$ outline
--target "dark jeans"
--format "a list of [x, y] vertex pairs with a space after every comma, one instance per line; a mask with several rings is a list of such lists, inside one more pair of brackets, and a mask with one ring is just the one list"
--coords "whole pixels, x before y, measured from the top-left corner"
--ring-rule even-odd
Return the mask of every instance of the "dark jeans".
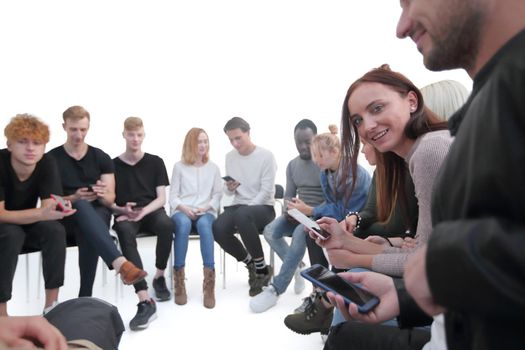
[[[155, 265], [157, 269], [163, 270], [167, 267], [167, 263], [171, 249], [171, 244], [173, 235], [174, 227], [173, 223], [166, 213], [163, 207], [143, 217], [140, 222], [124, 221], [119, 222], [115, 221], [113, 228], [116, 232], [119, 238], [121, 248], [123, 253], [126, 258], [142, 270], [143, 266], [137, 247], [137, 242], [136, 237], [139, 232], [148, 232], [157, 236], [156, 253], [156, 261]], [[134, 285], [136, 292], [143, 290], [147, 290], [147, 282], [143, 280]]]
[[[254, 258], [259, 258], [264, 257], [264, 254], [259, 236], [262, 232], [265, 226], [275, 218], [274, 206], [264, 205], [255, 205], [251, 206], [245, 205], [236, 205], [223, 208], [224, 212], [217, 217], [213, 224], [213, 232], [215, 241], [228, 253], [240, 261], [246, 258], [247, 252]], [[244, 246], [233, 234], [239, 232]]]
[[66, 252], [66, 233], [64, 228], [58, 221], [43, 221], [32, 224], [25, 225], [7, 224], [0, 224], [0, 302], [4, 303], [11, 299], [12, 288], [12, 284], [18, 260], [18, 256], [21, 252], [23, 247], [41, 250], [42, 252], [43, 272], [46, 289], [52, 289], [62, 287], [64, 280], [64, 272]]
[[397, 327], [380, 325], [381, 324], [368, 324], [348, 321], [350, 322], [344, 322], [336, 326], [331, 328], [329, 335], [323, 350], [335, 350], [339, 349], [366, 350], [380, 349], [391, 350], [410, 350], [421, 349], [430, 339], [430, 331], [422, 329], [401, 329]]
[[101, 205], [93, 204], [84, 200], [80, 200], [73, 203], [73, 208], [78, 210], [74, 215], [67, 217], [62, 220], [68, 235], [68, 242], [75, 241], [78, 246], [79, 258], [80, 280], [80, 285], [79, 296], [91, 296], [97, 268], [98, 259], [99, 255], [107, 265], [109, 269], [112, 269], [112, 262], [121, 255], [109, 233], [109, 225], [111, 217], [111, 211], [107, 208]]

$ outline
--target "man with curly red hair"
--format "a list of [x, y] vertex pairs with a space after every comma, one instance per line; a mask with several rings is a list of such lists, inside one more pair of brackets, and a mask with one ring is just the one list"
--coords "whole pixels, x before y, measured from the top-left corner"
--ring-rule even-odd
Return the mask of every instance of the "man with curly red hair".
[[[57, 300], [59, 289], [63, 284], [66, 248], [66, 234], [64, 228], [58, 221], [66, 216], [73, 215], [74, 210], [63, 211], [57, 210], [57, 203], [51, 198], [51, 194], [61, 194], [62, 192], [57, 165], [52, 158], [44, 154], [46, 145], [49, 140], [49, 127], [33, 115], [21, 114], [14, 117], [5, 128], [4, 133], [7, 139], [7, 148], [0, 150], [0, 267], [0, 316], [7, 316], [7, 301], [11, 299], [12, 283], [19, 255], [24, 248], [42, 250], [43, 270], [45, 285], [45, 308], [52, 307]], [[40, 198], [41, 204], [36, 206]]]

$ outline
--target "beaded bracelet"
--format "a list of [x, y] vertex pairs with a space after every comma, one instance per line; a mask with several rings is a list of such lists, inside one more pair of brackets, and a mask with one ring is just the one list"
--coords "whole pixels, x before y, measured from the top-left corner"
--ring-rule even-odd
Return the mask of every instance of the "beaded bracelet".
[[353, 230], [355, 232], [360, 226], [361, 221], [361, 217], [358, 212], [354, 212], [349, 212], [346, 216], [347, 218], [353, 215], [355, 215], [357, 219], [356, 225], [355, 226]]

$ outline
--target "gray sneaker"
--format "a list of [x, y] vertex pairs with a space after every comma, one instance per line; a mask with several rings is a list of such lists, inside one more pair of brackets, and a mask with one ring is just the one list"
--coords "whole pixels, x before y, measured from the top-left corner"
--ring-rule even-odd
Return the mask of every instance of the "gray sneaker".
[[155, 301], [152, 299], [149, 300], [146, 300], [138, 303], [137, 305], [138, 309], [136, 314], [134, 318], [129, 322], [130, 329], [135, 331], [145, 329], [149, 326], [150, 322], [157, 318], [156, 312], [156, 308]]
[[252, 284], [250, 284], [249, 295], [253, 297], [257, 295], [262, 292], [262, 287], [267, 286], [268, 286], [269, 283], [273, 274], [273, 268], [269, 265], [267, 265], [268, 270], [268, 274], [259, 274], [255, 273], [255, 279], [254, 279]]

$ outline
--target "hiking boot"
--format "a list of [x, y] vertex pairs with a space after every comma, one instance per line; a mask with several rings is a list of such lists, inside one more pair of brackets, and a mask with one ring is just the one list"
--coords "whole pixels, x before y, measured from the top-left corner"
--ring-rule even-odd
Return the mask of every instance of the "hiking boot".
[[215, 270], [204, 266], [203, 271], [204, 275], [203, 284], [203, 305], [208, 309], [214, 308], [215, 304]]
[[125, 261], [121, 266], [119, 272], [122, 282], [127, 285], [132, 285], [143, 280], [147, 276], [147, 272], [137, 267], [130, 261]]
[[155, 292], [155, 296], [156, 300], [161, 302], [169, 300], [171, 296], [171, 294], [167, 287], [165, 278], [166, 277], [163, 276], [153, 279], [152, 284], [153, 287]]
[[320, 293], [316, 293], [311, 303], [307, 304], [304, 312], [291, 314], [286, 317], [284, 321], [285, 325], [294, 332], [305, 335], [317, 332], [321, 332], [321, 334], [328, 334], [332, 319], [333, 313], [333, 307], [326, 307], [322, 302]]
[[296, 270], [294, 274], [294, 290], [295, 294], [301, 294], [305, 288], [305, 279], [301, 276], [300, 272], [305, 266], [306, 265], [302, 262], [301, 262]]
[[137, 304], [138, 309], [136, 314], [134, 318], [130, 321], [129, 325], [130, 329], [135, 331], [145, 329], [149, 326], [150, 322], [157, 318], [156, 311], [156, 307], [155, 302], [152, 298], [148, 300], [142, 301]]
[[314, 302], [316, 294], [319, 292], [315, 291], [308, 296], [302, 299], [303, 301], [301, 305], [295, 309], [294, 308], [294, 313], [304, 313], [308, 305], [312, 304]]
[[256, 313], [260, 313], [265, 311], [276, 305], [279, 297], [273, 285], [270, 284], [269, 286], [263, 287], [263, 291], [254, 297], [250, 301], [250, 307], [252, 311]]
[[175, 297], [174, 297], [176, 305], [183, 305], [187, 303], [187, 297], [185, 285], [185, 274], [184, 267], [183, 267], [179, 269], [174, 269], [174, 285], [175, 291], [174, 290]]
[[267, 286], [269, 283], [273, 274], [273, 269], [271, 266], [267, 265], [268, 272], [265, 274], [261, 274], [255, 273], [255, 278], [250, 286], [249, 293], [250, 296], [255, 296], [262, 292], [262, 287]]

